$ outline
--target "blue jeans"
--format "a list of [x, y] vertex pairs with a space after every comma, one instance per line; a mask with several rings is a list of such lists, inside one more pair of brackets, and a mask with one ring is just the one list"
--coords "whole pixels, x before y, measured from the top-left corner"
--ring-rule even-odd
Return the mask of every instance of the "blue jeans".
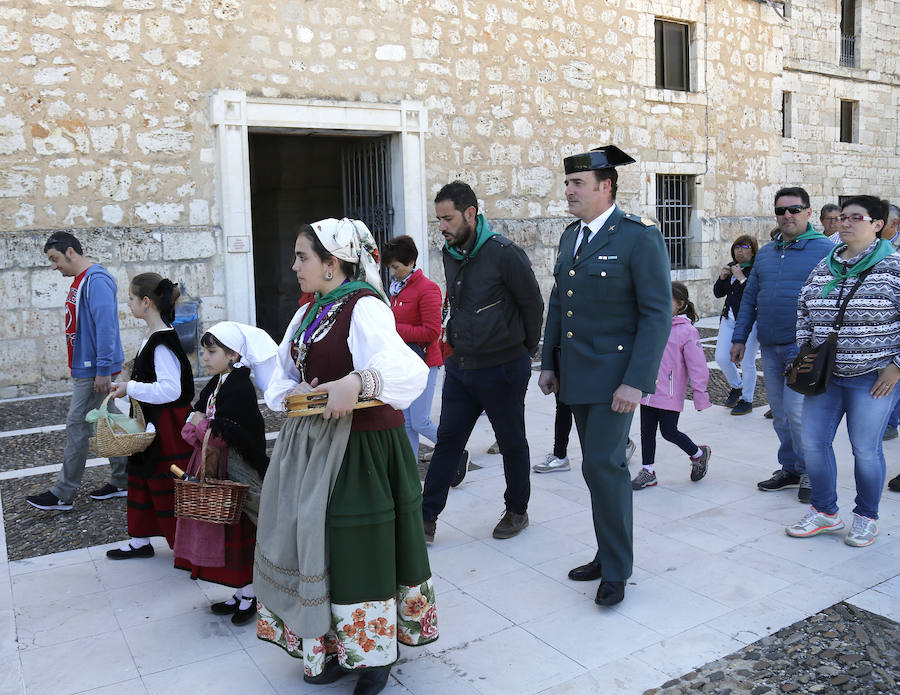
[[785, 471], [797, 475], [805, 473], [805, 457], [802, 446], [801, 423], [804, 397], [787, 387], [783, 374], [787, 366], [799, 352], [796, 344], [761, 345], [761, 357], [763, 373], [768, 400], [773, 416], [773, 425], [779, 440], [778, 461]]
[[854, 457], [854, 468], [857, 492], [854, 513], [873, 519], [878, 519], [878, 508], [886, 476], [886, 469], [882, 446], [883, 432], [896, 400], [896, 393], [875, 400], [869, 393], [879, 374], [876, 371], [856, 377], [833, 376], [825, 393], [805, 398], [802, 415], [803, 419], [802, 432], [804, 452], [807, 456], [807, 472], [810, 478], [812, 506], [818, 511], [832, 515], [838, 511], [836, 485], [836, 462], [832, 442], [842, 417], [846, 415], [848, 433]]
[[437, 426], [431, 419], [430, 415], [436, 378], [439, 367], [430, 367], [426, 387], [423, 393], [407, 408], [402, 411], [404, 416], [406, 433], [412, 447], [416, 460], [418, 460], [419, 436], [423, 436], [435, 444], [437, 440]]
[[715, 353], [715, 358], [730, 387], [742, 389], [742, 399], [750, 403], [754, 401], [754, 393], [757, 376], [756, 369], [756, 356], [759, 346], [757, 338], [757, 326], [755, 322], [745, 344], [745, 355], [740, 365], [740, 373], [736, 364], [730, 360], [730, 352], [735, 324], [735, 319], [725, 317], [721, 319]]
[[423, 519], [427, 522], [435, 521], [445, 506], [451, 482], [456, 474], [462, 452], [480, 415], [486, 413], [493, 429], [502, 455], [506, 482], [505, 502], [507, 510], [519, 514], [526, 512], [530, 494], [530, 470], [529, 447], [525, 434], [524, 400], [531, 373], [531, 358], [527, 355], [518, 359], [489, 368], [461, 370], [451, 356], [446, 360], [441, 413], [436, 444], [424, 483], [422, 506]]
[[900, 424], [900, 394], [896, 393], [897, 389], [895, 386], [895, 392], [891, 394], [896, 398], [896, 403], [889, 417], [887, 426], [896, 430]]

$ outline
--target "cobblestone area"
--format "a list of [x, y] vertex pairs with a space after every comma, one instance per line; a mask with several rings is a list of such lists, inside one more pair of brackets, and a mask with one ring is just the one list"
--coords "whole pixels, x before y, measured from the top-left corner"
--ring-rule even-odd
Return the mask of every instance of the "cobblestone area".
[[7, 431], [23, 429], [46, 425], [64, 424], [71, 398], [67, 395], [62, 397], [56, 397], [28, 400], [16, 401], [0, 404], [0, 431]]
[[51, 464], [60, 464], [66, 441], [65, 430], [61, 431], [8, 437], [0, 439], [0, 472], [31, 468]]
[[661, 687], [645, 691], [644, 695], [691, 695], [695, 693], [722, 695], [740, 694], [763, 695], [785, 693], [835, 695], [846, 693], [857, 695], [897, 694], [900, 690], [900, 624], [847, 603], [839, 603], [804, 620], [793, 624], [736, 652], [676, 679], [664, 683]]
[[33, 508], [25, 500], [26, 496], [43, 492], [53, 484], [57, 477], [55, 473], [0, 481], [8, 554], [10, 561], [118, 541], [128, 537], [126, 519], [126, 500], [121, 498], [99, 501], [90, 500], [89, 493], [106, 483], [109, 477], [108, 465], [86, 468], [82, 484], [76, 494], [71, 511], [44, 511]]

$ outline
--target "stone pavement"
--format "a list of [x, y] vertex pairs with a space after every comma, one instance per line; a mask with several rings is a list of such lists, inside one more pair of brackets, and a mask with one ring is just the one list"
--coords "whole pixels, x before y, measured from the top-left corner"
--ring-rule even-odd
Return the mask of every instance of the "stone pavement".
[[[475, 695], [678, 692], [677, 680], [695, 669], [737, 653], [794, 623], [818, 625], [819, 614], [842, 602], [900, 621], [900, 494], [884, 492], [879, 537], [870, 548], [850, 549], [838, 535], [802, 540], [787, 538], [782, 527], [803, 515], [794, 491], [759, 493], [755, 484], [775, 470], [777, 441], [761, 406], [748, 416], [733, 417], [720, 405], [698, 414], [688, 402], [681, 428], [713, 451], [708, 477], [692, 484], [686, 458], [675, 446], [659, 441], [657, 467], [660, 486], [635, 493], [635, 571], [622, 604], [603, 611], [593, 603], [597, 582], [578, 584], [566, 579], [567, 570], [592, 558], [594, 547], [588, 495], [581, 477], [577, 435], [570, 447], [572, 471], [532, 476], [531, 526], [518, 537], [499, 542], [490, 533], [502, 511], [503, 478], [501, 456], [484, 454], [494, 437], [483, 417], [469, 445], [479, 466], [450, 497], [429, 552], [437, 591], [441, 640], [421, 649], [403, 648], [386, 694]], [[0, 526], [0, 695], [215, 693], [352, 693], [353, 677], [328, 687], [304, 684], [299, 664], [277, 649], [256, 640], [253, 626], [238, 627], [208, 612], [208, 604], [228, 596], [228, 589], [190, 580], [172, 567], [172, 555], [157, 538], [156, 558], [116, 563], [105, 560], [106, 544], [81, 547], [74, 516], [58, 513], [50, 526], [39, 511], [25, 512], [12, 489], [33, 474], [49, 476], [47, 467], [27, 470], [0, 470], [1, 515], [6, 508], [12, 519]], [[535, 376], [527, 397], [527, 425], [533, 463], [543, 458], [552, 445], [554, 400], [539, 393]], [[848, 520], [854, 494], [850, 448], [842, 425], [835, 444], [840, 467], [838, 479], [841, 514]], [[10, 562], [6, 537], [26, 535], [32, 518], [47, 547], [74, 548], [59, 553], [30, 556], [27, 544]], [[900, 440], [885, 443], [890, 476], [900, 471]], [[716, 692], [717, 680], [706, 679], [690, 692]], [[771, 647], [754, 645], [749, 652], [771, 653]]]

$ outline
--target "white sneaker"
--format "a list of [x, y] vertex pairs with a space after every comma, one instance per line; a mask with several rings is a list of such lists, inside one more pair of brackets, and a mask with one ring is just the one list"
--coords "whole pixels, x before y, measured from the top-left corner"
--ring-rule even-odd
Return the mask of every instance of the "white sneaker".
[[570, 463], [568, 457], [559, 458], [551, 453], [546, 456], [544, 461], [533, 466], [533, 471], [540, 473], [546, 473], [558, 471], [566, 471], [570, 470]]
[[626, 463], [630, 461], [636, 450], [636, 446], [633, 440], [629, 437], [626, 447]]
[[845, 525], [842, 519], [836, 514], [830, 515], [819, 512], [811, 506], [802, 519], [798, 522], [785, 528], [786, 534], [792, 537], [802, 538], [815, 536], [823, 533], [836, 531], [842, 529]]
[[844, 540], [847, 545], [855, 547], [864, 547], [873, 543], [878, 533], [877, 523], [876, 520], [853, 513], [853, 518], [850, 530]]

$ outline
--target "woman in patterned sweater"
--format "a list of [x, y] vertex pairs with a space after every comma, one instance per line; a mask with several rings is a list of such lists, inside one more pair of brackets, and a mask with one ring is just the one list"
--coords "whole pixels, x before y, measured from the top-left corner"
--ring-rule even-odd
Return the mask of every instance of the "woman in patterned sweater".
[[836, 363], [826, 392], [805, 398], [803, 409], [802, 442], [812, 489], [811, 507], [801, 520], [785, 530], [792, 537], [808, 537], [844, 528], [844, 523], [837, 514], [836, 463], [832, 443], [838, 425], [844, 414], [855, 461], [856, 497], [851, 528], [844, 541], [850, 546], [870, 546], [877, 534], [878, 508], [885, 480], [885, 463], [881, 437], [898, 394], [895, 384], [900, 376], [900, 259], [889, 242], [879, 237], [888, 217], [888, 203], [871, 196], [857, 196], [842, 204], [840, 244], [814, 268], [802, 289], [798, 302], [797, 345], [820, 345], [830, 333], [843, 300], [854, 285], [862, 282], [850, 301], [837, 340]]

